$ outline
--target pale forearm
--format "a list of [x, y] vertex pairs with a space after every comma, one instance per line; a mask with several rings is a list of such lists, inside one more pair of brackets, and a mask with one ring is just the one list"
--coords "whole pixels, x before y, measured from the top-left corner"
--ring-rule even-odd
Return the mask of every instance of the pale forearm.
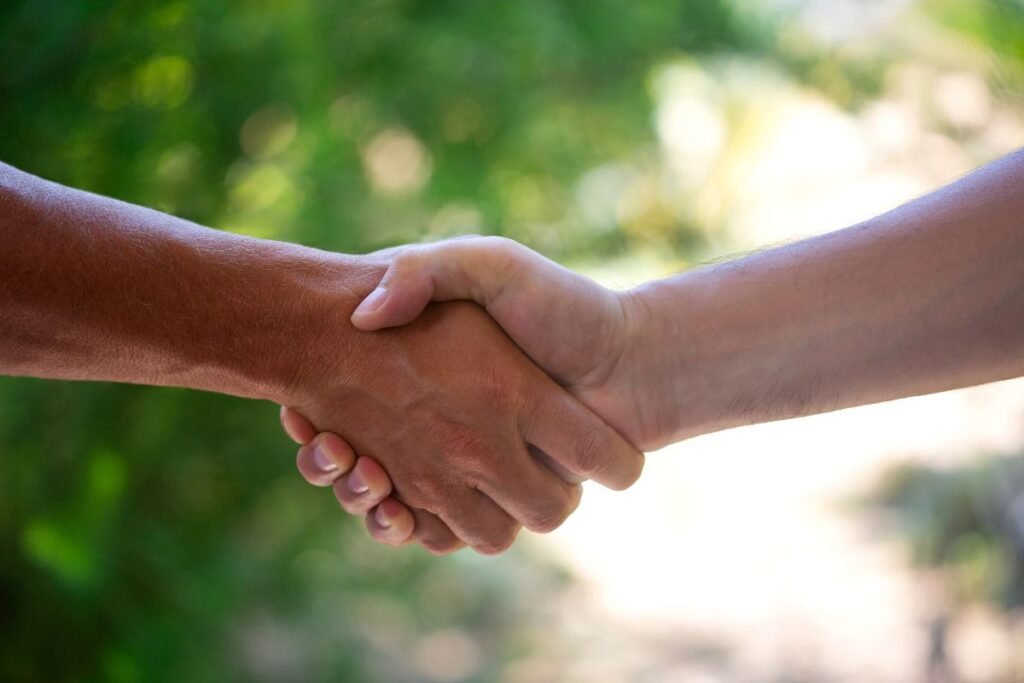
[[297, 339], [337, 298], [356, 300], [346, 289], [358, 286], [364, 270], [353, 259], [296, 246], [209, 230], [161, 213], [52, 184], [0, 164], [0, 374], [181, 386], [246, 396], [281, 399], [295, 371]]
[[709, 431], [978, 384], [1024, 374], [1024, 154], [1018, 152], [939, 191], [858, 226], [648, 285], [631, 293], [651, 330], [647, 344], [653, 360], [644, 367], [655, 391], [664, 394], [664, 412], [657, 416], [669, 441]]

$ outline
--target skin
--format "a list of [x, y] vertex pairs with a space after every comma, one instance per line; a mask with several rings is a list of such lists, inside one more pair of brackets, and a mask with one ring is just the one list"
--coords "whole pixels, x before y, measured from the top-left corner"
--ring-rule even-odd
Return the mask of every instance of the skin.
[[512, 543], [521, 526], [541, 532], [556, 528], [579, 504], [580, 486], [563, 481], [532, 455], [540, 452], [569, 471], [620, 489], [639, 477], [643, 456], [527, 359], [480, 307], [464, 302], [429, 307], [413, 325], [373, 334], [358, 330], [348, 321], [357, 303], [375, 286], [391, 263], [386, 256], [355, 257], [209, 230], [158, 212], [66, 188], [0, 164], [0, 374], [58, 379], [113, 381], [201, 389], [295, 406], [318, 430], [343, 435], [356, 451], [372, 459], [357, 464], [340, 439], [320, 437], [338, 463], [375, 482], [387, 468], [390, 492], [415, 522], [416, 540], [433, 552], [448, 552], [466, 543], [482, 553], [499, 553]]
[[[399, 250], [376, 290], [359, 307], [351, 319], [359, 329], [378, 330], [408, 323], [431, 301], [467, 299], [480, 303], [535, 362], [641, 449], [650, 449], [713, 431], [970, 386], [1024, 375], [1024, 151], [1017, 151], [933, 193], [850, 228], [618, 292], [609, 291], [516, 244], [496, 238], [473, 238]], [[357, 508], [397, 522], [386, 535], [369, 527], [381, 542], [401, 543], [400, 511], [380, 481]], [[299, 423], [303, 418], [286, 412], [286, 419]], [[315, 432], [294, 434], [307, 441]]]

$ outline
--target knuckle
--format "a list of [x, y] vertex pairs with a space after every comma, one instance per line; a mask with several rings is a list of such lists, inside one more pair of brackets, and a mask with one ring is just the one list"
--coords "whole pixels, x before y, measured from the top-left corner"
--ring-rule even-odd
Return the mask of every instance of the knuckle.
[[398, 253], [393, 258], [390, 266], [382, 284], [394, 290], [414, 291], [426, 284], [425, 265], [424, 255], [417, 249], [409, 248]]
[[570, 493], [567, 491], [562, 493], [556, 498], [552, 498], [537, 506], [527, 517], [526, 524], [527, 528], [536, 533], [550, 533], [562, 525], [574, 509], [573, 501]]
[[646, 458], [644, 454], [640, 453], [634, 460], [634, 466], [633, 470], [630, 474], [628, 480], [623, 483], [619, 490], [624, 490], [630, 487], [638, 481], [644, 469]]
[[489, 537], [474, 544], [473, 549], [480, 554], [491, 556], [502, 554], [511, 548], [515, 541], [518, 534], [519, 529], [518, 525], [512, 524]]
[[530, 531], [541, 534], [551, 533], [561, 526], [567, 517], [567, 514], [560, 514], [556, 515], [538, 516], [530, 520], [527, 527]]
[[420, 544], [425, 550], [434, 555], [445, 555], [457, 551], [461, 546], [458, 540], [455, 537], [449, 538], [434, 536], [430, 536], [419, 539]]
[[641, 476], [645, 462], [645, 456], [641, 453], [635, 456], [630, 458], [627, 467], [622, 467], [624, 474], [612, 482], [610, 482], [606, 485], [613, 490], [622, 491], [631, 487]]
[[495, 252], [504, 252], [512, 250], [517, 246], [516, 242], [508, 238], [501, 236], [491, 235], [489, 236], [479, 236], [474, 240], [474, 245]]
[[403, 473], [401, 477], [389, 477], [391, 485], [388, 494], [398, 493], [410, 507], [418, 508], [436, 513], [438, 508], [443, 508], [451, 494], [453, 473], [458, 463], [445, 456], [444, 460], [437, 459], [434, 467], [418, 467], [408, 472]]
[[423, 508], [429, 505], [431, 501], [435, 500], [439, 490], [439, 486], [431, 477], [421, 476], [404, 477], [401, 484], [393, 483], [393, 491], [400, 491], [402, 498], [410, 505]]
[[568, 512], [567, 517], [575, 513], [581, 504], [583, 493], [583, 489], [582, 485], [577, 483], [570, 486], [570, 501], [568, 507], [567, 506]]
[[502, 280], [507, 280], [513, 274], [523, 246], [517, 242], [508, 238], [496, 236], [480, 238], [488, 242], [481, 245], [492, 258], [491, 262], [497, 277]]
[[579, 474], [592, 478], [602, 473], [606, 469], [608, 458], [608, 444], [603, 434], [596, 430], [591, 430], [582, 436], [577, 443], [574, 456], [576, 469]]
[[432, 514], [424, 511], [420, 514], [415, 514], [415, 524], [411, 538], [429, 552], [435, 555], [444, 555], [455, 551], [462, 547], [462, 543], [443, 522]]
[[497, 459], [491, 456], [492, 451], [488, 439], [476, 430], [461, 426], [454, 426], [447, 430], [442, 439], [444, 449], [448, 478], [445, 482], [446, 493], [450, 493], [450, 488], [457, 481], [477, 483], [493, 479], [497, 474], [493, 471]]
[[403, 490], [403, 494], [411, 504], [430, 509], [437, 503], [445, 500], [447, 492], [447, 487], [443, 481], [438, 478], [435, 473], [428, 473], [424, 472], [418, 476], [410, 478]]
[[414, 248], [404, 248], [396, 252], [392, 257], [392, 261], [391, 270], [393, 274], [401, 274], [415, 269], [419, 262], [419, 256], [417, 252]]
[[524, 252], [528, 251], [524, 245], [513, 239], [502, 236], [489, 236], [480, 238], [482, 245], [489, 250], [510, 258], [516, 257]]
[[510, 458], [506, 457], [507, 451], [481, 445], [476, 448], [462, 452], [455, 460], [459, 466], [461, 480], [459, 484], [480, 491], [489, 491], [506, 489], [513, 485], [509, 480], [515, 470], [510, 462]]
[[473, 549], [479, 554], [487, 556], [496, 556], [501, 554], [507, 550], [507, 547], [502, 547], [501, 545], [488, 542], [482, 542], [482, 543], [475, 545]]

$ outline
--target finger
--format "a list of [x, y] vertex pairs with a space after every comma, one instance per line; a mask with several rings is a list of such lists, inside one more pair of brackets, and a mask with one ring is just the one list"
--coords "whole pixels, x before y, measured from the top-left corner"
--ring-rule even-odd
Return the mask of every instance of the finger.
[[352, 324], [359, 329], [369, 331], [406, 324], [417, 318], [434, 296], [434, 288], [430, 263], [413, 254], [411, 249], [406, 254], [395, 256], [377, 287], [360, 303], [351, 316]]
[[480, 554], [491, 555], [499, 554], [511, 547], [520, 529], [520, 524], [490, 498], [480, 491], [466, 488], [463, 493], [448, 501], [450, 505], [445, 510], [439, 511], [439, 516], [458, 537]]
[[359, 457], [350, 473], [334, 481], [334, 493], [341, 506], [348, 512], [355, 515], [365, 515], [384, 500], [392, 492], [392, 482], [383, 468], [375, 460], [365, 457]]
[[568, 394], [563, 393], [551, 399], [536, 412], [524, 431], [524, 436], [528, 442], [538, 448], [563, 467], [576, 475], [593, 480], [611, 489], [622, 490], [632, 485], [640, 476], [644, 463], [644, 455], [631, 446], [623, 437]]
[[378, 286], [354, 311], [352, 321], [357, 328], [369, 331], [406, 324], [417, 318], [430, 301], [471, 300], [485, 307], [517, 279], [522, 271], [518, 266], [528, 258], [529, 251], [510, 240], [494, 237], [475, 237], [448, 241], [428, 246], [406, 248], [397, 252]]
[[429, 552], [436, 555], [442, 555], [451, 553], [465, 547], [465, 543], [437, 516], [425, 510], [410, 507], [414, 522], [414, 528], [413, 539]]
[[317, 431], [313, 425], [303, 416], [294, 410], [285, 406], [281, 406], [280, 415], [280, 421], [287, 435], [300, 445], [306, 444], [316, 436]]
[[539, 462], [550, 470], [565, 482], [571, 484], [580, 484], [586, 479], [568, 470], [541, 450], [531, 445], [529, 448], [530, 454]]
[[568, 483], [524, 451], [520, 458], [503, 460], [503, 465], [491, 481], [483, 480], [476, 483], [477, 488], [519, 523], [530, 530], [539, 533], [548, 533], [559, 527], [578, 507], [582, 494], [582, 486]]
[[413, 541], [414, 518], [412, 513], [407, 506], [394, 498], [388, 497], [366, 516], [366, 524], [368, 531], [375, 540], [386, 545], [397, 546], [405, 545]]
[[296, 465], [300, 473], [307, 482], [315, 486], [330, 486], [340, 477], [351, 470], [356, 463], [356, 457], [350, 445], [339, 437], [330, 433], [322, 433], [299, 449], [296, 459]]

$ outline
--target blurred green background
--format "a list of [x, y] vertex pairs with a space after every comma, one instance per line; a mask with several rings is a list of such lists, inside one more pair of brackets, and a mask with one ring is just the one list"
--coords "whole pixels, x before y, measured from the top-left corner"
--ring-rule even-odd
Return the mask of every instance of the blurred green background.
[[[900, 119], [878, 103], [914, 104], [910, 136], [943, 163], [929, 164], [899, 132], [879, 154], [888, 164], [910, 159], [939, 173], [958, 173], [1017, 145], [1024, 82], [1024, 4], [1018, 0], [838, 3], [725, 0], [564, 1], [526, 0], [151, 1], [7, 1], [0, 10], [0, 160], [53, 180], [159, 209], [214, 227], [350, 252], [471, 232], [502, 234], [617, 281], [634, 280], [775, 237], [747, 230], [746, 211], [765, 216], [763, 196], [738, 191], [765, 156], [757, 136], [786, 92], [867, 130], [892, 131]], [[292, 448], [278, 430], [274, 406], [184, 391], [4, 379], [0, 389], [0, 681], [495, 680], [549, 637], [538, 604], [572, 579], [548, 559], [520, 548], [504, 559], [432, 558], [414, 549], [385, 550], [368, 543], [359, 523], [344, 518], [328, 493], [308, 489], [292, 470]], [[798, 159], [800, 150], [785, 148], [775, 158]]]

